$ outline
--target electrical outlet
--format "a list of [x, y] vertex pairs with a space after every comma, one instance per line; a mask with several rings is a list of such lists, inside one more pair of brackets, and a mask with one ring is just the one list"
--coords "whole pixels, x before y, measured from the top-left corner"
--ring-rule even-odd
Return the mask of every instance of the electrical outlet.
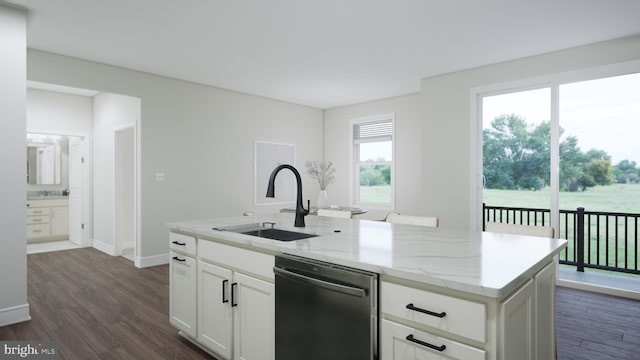
[[156, 175], [156, 181], [164, 181], [165, 179], [165, 174], [162, 172], [157, 172]]

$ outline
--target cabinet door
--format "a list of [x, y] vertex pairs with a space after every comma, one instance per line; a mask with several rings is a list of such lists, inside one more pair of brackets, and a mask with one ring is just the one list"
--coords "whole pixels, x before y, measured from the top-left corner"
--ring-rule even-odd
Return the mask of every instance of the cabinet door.
[[198, 310], [198, 331], [197, 340], [209, 348], [221, 355], [226, 359], [230, 359], [232, 354], [232, 337], [233, 311], [231, 305], [231, 289], [232, 271], [218, 266], [201, 261], [198, 261], [198, 285], [199, 289]]
[[273, 360], [275, 356], [275, 297], [274, 284], [241, 274], [236, 273], [233, 280], [238, 284], [234, 286], [234, 307], [235, 311], [234, 318], [234, 343], [235, 351], [234, 360]]
[[196, 262], [194, 258], [185, 256], [171, 252], [170, 257], [170, 323], [188, 335], [194, 337], [196, 336]]
[[534, 353], [535, 322], [534, 280], [529, 280], [526, 284], [504, 302], [500, 308], [500, 320], [501, 326], [499, 342], [501, 351], [500, 359], [509, 359], [532, 360], [536, 357]]
[[555, 318], [555, 291], [556, 265], [553, 261], [537, 274], [535, 278], [535, 294], [536, 314], [535, 318], [536, 322], [536, 359], [556, 359]]
[[51, 207], [51, 236], [54, 237], [64, 236], [68, 236], [69, 232], [69, 220], [68, 207]]

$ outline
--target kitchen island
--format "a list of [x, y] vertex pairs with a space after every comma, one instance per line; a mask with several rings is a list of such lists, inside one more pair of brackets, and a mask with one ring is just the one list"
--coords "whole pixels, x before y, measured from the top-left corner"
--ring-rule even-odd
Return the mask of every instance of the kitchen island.
[[[273, 255], [287, 253], [373, 272], [380, 275], [379, 358], [384, 360], [423, 358], [445, 355], [451, 358], [472, 359], [553, 358], [555, 354], [554, 313], [555, 257], [566, 245], [566, 240], [549, 239], [472, 231], [455, 231], [364, 220], [351, 220], [308, 216], [305, 228], [293, 228], [293, 214], [275, 214], [263, 216], [238, 217], [170, 223], [171, 261], [171, 321], [186, 337], [225, 358], [272, 359], [274, 346], [273, 335]], [[217, 229], [238, 225], [264, 222], [275, 223], [276, 228], [313, 234], [318, 236], [290, 242], [266, 239]], [[408, 308], [409, 303], [414, 308], [428, 308], [430, 312], [447, 313], [445, 317], [436, 317]], [[436, 344], [433, 348], [423, 344]]]

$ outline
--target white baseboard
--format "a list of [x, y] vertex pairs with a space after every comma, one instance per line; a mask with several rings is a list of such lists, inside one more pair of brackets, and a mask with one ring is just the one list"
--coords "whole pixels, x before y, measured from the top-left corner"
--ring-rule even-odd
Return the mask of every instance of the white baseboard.
[[2, 309], [0, 309], [0, 327], [4, 326], [18, 323], [31, 320], [29, 309], [29, 304], [28, 303], [16, 306]]
[[136, 256], [134, 263], [136, 267], [141, 268], [154, 266], [168, 264], [170, 257], [168, 253], [167, 254], [157, 255], [153, 256], [143, 257]]
[[97, 249], [112, 256], [116, 256], [115, 251], [114, 245], [110, 245], [95, 239], [93, 239], [92, 242], [92, 246]]

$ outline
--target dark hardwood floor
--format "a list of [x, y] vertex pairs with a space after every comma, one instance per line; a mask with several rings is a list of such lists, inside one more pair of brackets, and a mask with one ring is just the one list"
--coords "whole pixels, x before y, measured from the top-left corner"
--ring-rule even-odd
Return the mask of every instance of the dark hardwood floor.
[[59, 359], [215, 359], [179, 336], [174, 328], [169, 325], [169, 313], [168, 265], [137, 269], [130, 260], [119, 257], [112, 257], [92, 248], [78, 249], [28, 255], [28, 299], [32, 321], [0, 327], [0, 340], [33, 340], [58, 342]]
[[556, 328], [558, 344], [558, 360], [625, 360], [640, 359], [640, 301], [572, 289], [557, 287], [556, 306]]
[[[215, 359], [179, 336], [168, 320], [168, 265], [136, 269], [130, 261], [120, 257], [113, 257], [91, 248], [79, 249], [28, 255], [28, 298], [32, 320], [22, 323], [0, 328], [0, 340], [36, 340], [57, 342], [61, 359]], [[557, 320], [558, 360], [609, 360], [640, 359], [640, 301], [557, 287]]]

